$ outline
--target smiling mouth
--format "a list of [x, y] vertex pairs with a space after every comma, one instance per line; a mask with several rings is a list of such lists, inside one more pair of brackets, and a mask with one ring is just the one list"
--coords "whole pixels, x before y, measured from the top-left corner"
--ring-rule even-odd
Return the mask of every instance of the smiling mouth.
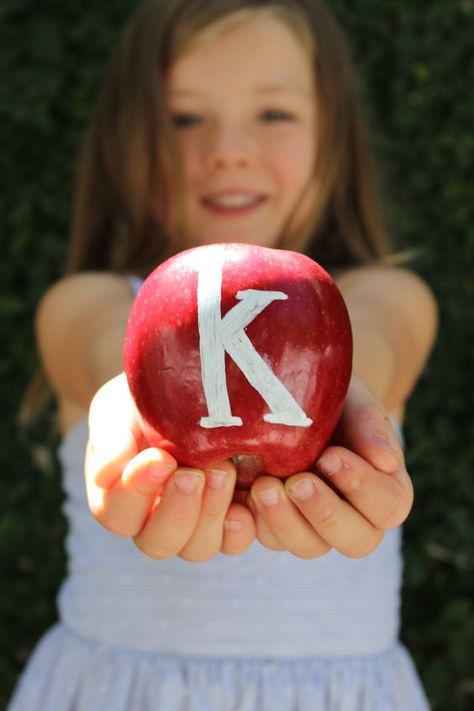
[[201, 204], [205, 207], [215, 212], [223, 214], [241, 214], [250, 211], [263, 203], [266, 198], [260, 194], [253, 194], [233, 192], [218, 195], [206, 196], [201, 199]]

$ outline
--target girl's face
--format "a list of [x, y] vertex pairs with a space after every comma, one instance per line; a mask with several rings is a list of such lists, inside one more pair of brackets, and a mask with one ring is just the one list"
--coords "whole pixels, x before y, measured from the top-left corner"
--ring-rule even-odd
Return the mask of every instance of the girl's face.
[[[266, 246], [276, 246], [283, 232], [292, 233], [302, 224], [313, 203], [315, 187], [313, 177], [316, 152], [316, 114], [314, 76], [308, 53], [293, 31], [280, 19], [265, 11], [225, 27], [196, 43], [172, 65], [167, 78], [169, 109], [174, 127], [184, 181], [184, 211], [185, 247], [218, 242], [251, 242]], [[179, 223], [177, 213], [179, 201], [174, 198], [167, 207], [167, 225], [170, 230]]]

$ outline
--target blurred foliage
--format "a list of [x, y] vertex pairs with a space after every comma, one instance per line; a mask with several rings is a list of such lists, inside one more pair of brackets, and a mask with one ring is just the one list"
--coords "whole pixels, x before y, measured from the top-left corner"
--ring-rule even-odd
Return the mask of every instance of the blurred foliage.
[[[473, 179], [474, 145], [473, 124], [474, 4], [472, 0], [433, 0], [429, 3], [388, 0], [332, 0], [331, 4], [346, 30], [359, 67], [389, 196], [388, 207], [400, 247], [419, 249], [412, 265], [432, 286], [440, 307], [440, 333], [429, 364], [410, 403], [406, 423], [408, 458], [417, 493], [415, 508], [405, 527], [405, 576], [402, 636], [412, 651], [434, 710], [464, 711], [474, 707], [473, 522], [473, 352]], [[72, 175], [79, 141], [110, 45], [134, 4], [132, 0], [85, 1], [79, 5], [65, 0], [2, 0], [0, 7], [0, 202], [2, 259], [0, 263], [0, 400], [2, 404], [0, 509], [0, 708], [4, 703], [37, 638], [56, 618], [54, 597], [66, 566], [62, 545], [66, 527], [59, 508], [62, 500], [50, 415], [32, 432], [22, 432], [15, 423], [18, 404], [36, 363], [33, 333], [34, 307], [43, 291], [61, 272], [70, 213]]]

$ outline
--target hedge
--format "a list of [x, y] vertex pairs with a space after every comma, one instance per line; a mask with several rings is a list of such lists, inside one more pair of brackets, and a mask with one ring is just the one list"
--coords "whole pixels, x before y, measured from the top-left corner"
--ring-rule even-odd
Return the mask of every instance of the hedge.
[[[436, 294], [440, 310], [440, 331], [432, 357], [410, 402], [406, 422], [407, 457], [417, 492], [415, 508], [404, 528], [405, 572], [402, 634], [414, 656], [434, 710], [466, 711], [474, 707], [473, 522], [473, 374], [473, 164], [474, 6], [471, 0], [433, 0], [429, 3], [398, 0], [334, 0], [331, 4], [346, 30], [359, 66], [389, 195], [388, 207], [401, 247], [419, 250], [411, 266], [426, 278]], [[41, 294], [61, 272], [70, 215], [72, 173], [79, 140], [107, 54], [118, 30], [135, 3], [131, 0], [73, 3], [66, 0], [3, 0], [0, 9], [0, 205], [2, 258], [0, 262], [0, 399], [1, 405], [0, 564], [0, 707], [4, 706], [16, 678], [39, 636], [56, 618], [55, 595], [66, 565], [62, 546], [67, 527], [60, 511], [62, 495], [49, 415], [33, 431], [23, 432], [16, 423], [17, 406], [36, 363], [33, 332], [34, 308]]]

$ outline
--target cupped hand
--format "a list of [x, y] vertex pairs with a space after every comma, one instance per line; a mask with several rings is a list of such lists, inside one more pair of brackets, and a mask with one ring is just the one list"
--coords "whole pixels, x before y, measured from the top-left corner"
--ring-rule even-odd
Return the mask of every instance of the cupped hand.
[[236, 475], [234, 467], [227, 461], [217, 462], [205, 470], [192, 469], [178, 466], [174, 458], [164, 450], [148, 448], [140, 428], [124, 374], [122, 374], [102, 386], [92, 401], [89, 414], [89, 440], [87, 449], [85, 473], [88, 502], [93, 515], [105, 528], [117, 535], [131, 537], [142, 552], [155, 559], [166, 559], [176, 556], [192, 561], [205, 561], [220, 551], [230, 555], [244, 552], [255, 538], [255, 522], [247, 506], [232, 501]]
[[408, 515], [413, 503], [413, 486], [405, 468], [403, 453], [398, 437], [389, 419], [362, 382], [352, 379], [343, 414], [332, 444], [323, 452], [316, 465], [315, 471], [297, 474], [283, 481], [274, 477], [262, 476], [254, 482], [247, 503], [255, 515], [258, 538], [262, 544], [274, 550], [287, 550], [302, 558], [314, 558], [324, 554], [333, 548], [346, 556], [358, 558], [368, 555], [380, 544], [385, 530], [401, 525]]

